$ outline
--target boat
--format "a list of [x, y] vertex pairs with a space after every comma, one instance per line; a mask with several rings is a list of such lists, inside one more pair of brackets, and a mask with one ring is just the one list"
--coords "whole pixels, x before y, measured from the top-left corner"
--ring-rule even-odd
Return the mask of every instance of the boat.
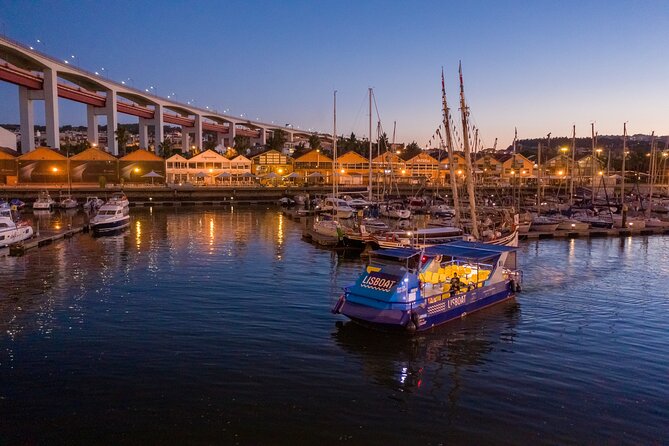
[[320, 207], [321, 212], [328, 213], [339, 218], [346, 219], [350, 218], [354, 216], [356, 212], [353, 208], [349, 206], [345, 200], [338, 198], [327, 197], [323, 202]]
[[278, 200], [278, 204], [283, 207], [289, 207], [295, 205], [295, 200], [294, 200], [289, 197], [283, 197]]
[[455, 210], [446, 204], [435, 204], [429, 207], [429, 213], [433, 216], [437, 218], [451, 218], [455, 217]]
[[104, 200], [101, 199], [95, 196], [88, 196], [83, 206], [84, 210], [94, 211], [98, 210], [104, 203]]
[[325, 219], [321, 219], [314, 222], [313, 227], [313, 231], [321, 235], [338, 238], [342, 237], [342, 229], [340, 223], [336, 220]]
[[90, 228], [93, 232], [94, 235], [98, 235], [110, 233], [121, 230], [129, 226], [130, 223], [129, 210], [127, 206], [122, 206], [120, 201], [117, 202], [110, 200], [102, 206], [101, 206], [97, 213], [90, 221]]
[[0, 207], [0, 247], [5, 247], [15, 244], [32, 237], [34, 232], [32, 227], [29, 223], [18, 218], [17, 214], [7, 203], [3, 203]]
[[55, 207], [56, 203], [49, 195], [48, 191], [44, 190], [39, 192], [37, 200], [33, 204], [33, 210], [46, 210], [51, 211]]
[[645, 222], [647, 228], [669, 228], [669, 221], [661, 220], [660, 218], [654, 217], [650, 217], [652, 218], [648, 218]]
[[61, 199], [59, 204], [60, 208], [65, 209], [72, 209], [78, 207], [78, 201], [70, 195], [66, 194], [61, 196]]
[[533, 218], [530, 227], [530, 231], [545, 232], [554, 232], [557, 228], [560, 222], [558, 220], [543, 216], [540, 216]]
[[384, 217], [396, 219], [409, 219], [411, 216], [411, 210], [407, 209], [400, 203], [386, 203], [379, 205], [379, 214]]
[[9, 200], [9, 205], [19, 210], [23, 209], [25, 206], [25, 202], [17, 198], [16, 198]]
[[581, 221], [574, 219], [565, 219], [561, 220], [557, 227], [557, 230], [561, 230], [578, 231], [585, 230], [589, 229], [590, 225], [588, 222]]
[[379, 234], [374, 234], [366, 239], [372, 243], [382, 248], [411, 247], [424, 247], [436, 245], [456, 240], [462, 240], [464, 237], [464, 232], [461, 228], [455, 227], [431, 227], [430, 228], [402, 231], [390, 231]]
[[384, 232], [390, 229], [387, 223], [380, 219], [372, 217], [366, 217], [361, 221], [361, 225], [363, 225], [368, 231], [373, 233], [378, 232]]
[[370, 253], [370, 261], [354, 284], [346, 287], [332, 309], [333, 314], [342, 314], [357, 323], [374, 329], [409, 332], [423, 331], [511, 298], [520, 290], [522, 283], [522, 272], [516, 269], [516, 248], [464, 241], [456, 241], [423, 249], [405, 248], [383, 249]]
[[110, 204], [111, 203], [116, 204], [122, 207], [129, 207], [129, 201], [126, 195], [122, 192], [114, 192], [108, 202], [106, 203]]
[[347, 199], [345, 196], [345, 200], [348, 206], [356, 210], [359, 210], [367, 208], [372, 205], [372, 203], [364, 199], [360, 198], [352, 198], [348, 197]]

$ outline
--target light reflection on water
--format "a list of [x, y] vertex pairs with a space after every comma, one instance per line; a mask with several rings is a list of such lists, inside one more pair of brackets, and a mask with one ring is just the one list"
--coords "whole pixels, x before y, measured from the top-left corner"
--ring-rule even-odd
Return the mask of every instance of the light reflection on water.
[[[132, 226], [123, 234], [95, 239], [86, 233], [18, 257], [0, 257], [0, 431], [11, 442], [127, 443], [134, 442], [278, 444], [347, 442], [377, 444], [413, 442], [462, 444], [661, 443], [666, 437], [669, 364], [666, 355], [669, 297], [666, 285], [669, 272], [669, 237], [544, 241], [523, 244], [519, 258], [525, 273], [524, 292], [518, 298], [433, 331], [408, 338], [370, 332], [348, 323], [338, 328], [329, 310], [341, 287], [354, 279], [363, 264], [358, 257], [341, 255], [303, 243], [300, 225], [269, 209], [132, 209]], [[43, 229], [63, 220], [60, 216], [42, 220]]]

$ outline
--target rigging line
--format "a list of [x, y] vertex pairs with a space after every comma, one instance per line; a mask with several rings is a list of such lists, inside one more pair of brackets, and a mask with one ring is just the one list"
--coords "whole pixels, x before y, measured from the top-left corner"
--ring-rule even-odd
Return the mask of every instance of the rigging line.
[[359, 117], [360, 119], [361, 112], [365, 105], [366, 101], [368, 97], [366, 92], [363, 96], [363, 97], [357, 112], [351, 128], [349, 133], [353, 133], [358, 130], [357, 128]]
[[376, 97], [375, 92], [372, 92], [372, 96], [375, 110], [376, 111], [378, 126], [380, 130], [380, 134], [386, 133], [385, 132], [381, 123], [380, 112], [379, 114], [378, 106], [376, 101]]

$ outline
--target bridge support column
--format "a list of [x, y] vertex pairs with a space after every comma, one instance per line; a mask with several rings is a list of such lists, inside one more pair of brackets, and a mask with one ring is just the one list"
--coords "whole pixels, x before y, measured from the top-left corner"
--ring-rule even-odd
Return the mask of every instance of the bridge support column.
[[259, 135], [260, 144], [264, 146], [265, 145], [267, 144], [267, 129], [263, 128], [260, 128], [259, 131], [260, 132]]
[[114, 155], [118, 155], [119, 153], [118, 143], [115, 132], [116, 132], [118, 124], [116, 103], [117, 101], [117, 92], [114, 90], [108, 90], [106, 95], [105, 112], [107, 119], [107, 142], [108, 150]]
[[43, 74], [43, 84], [45, 104], [46, 137], [48, 145], [53, 148], [59, 148], [60, 141], [59, 122], [58, 90], [57, 73], [54, 69], [49, 68], [45, 68]]
[[202, 142], [203, 138], [202, 120], [202, 116], [196, 113], [194, 123], [194, 134], [195, 132], [194, 140], [194, 144], [197, 150], [201, 151], [203, 146]]
[[34, 113], [34, 108], [32, 99], [29, 96], [29, 92], [27, 88], [19, 85], [19, 103], [20, 119], [21, 141], [21, 149], [24, 154], [35, 149]]
[[216, 132], [216, 140], [217, 146], [220, 145], [225, 145], [225, 140], [224, 136], [226, 136], [222, 133]]
[[227, 146], [232, 147], [234, 147], [235, 143], [236, 131], [236, 127], [235, 123], [230, 123], [229, 126], [228, 137], [228, 141]]
[[291, 143], [295, 142], [294, 141], [294, 133], [290, 132], [286, 132], [287, 134], [287, 141]]
[[193, 128], [182, 127], [182, 153], [186, 153], [190, 151], [191, 151], [191, 149], [189, 139], [189, 133], [192, 129]]
[[160, 151], [158, 147], [164, 140], [163, 112], [163, 107], [158, 103], [154, 108], [154, 117], [152, 122], [154, 126], [154, 140], [156, 154]]
[[148, 145], [149, 141], [148, 134], [148, 120], [144, 118], [139, 118], [139, 128], [138, 126], [139, 134], [139, 146], [143, 149], [148, 150]]
[[95, 107], [91, 105], [87, 105], [87, 141], [93, 145], [98, 145], [98, 138], [99, 134], [98, 129], [98, 118], [95, 109]]

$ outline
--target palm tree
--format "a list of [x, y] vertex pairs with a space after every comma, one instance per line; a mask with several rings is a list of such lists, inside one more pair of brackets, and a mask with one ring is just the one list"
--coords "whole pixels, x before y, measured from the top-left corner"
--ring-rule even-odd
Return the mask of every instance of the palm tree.
[[308, 140], [310, 148], [313, 150], [318, 149], [321, 147], [321, 141], [317, 134], [313, 133], [315, 134], [310, 135]]
[[125, 156], [126, 150], [127, 145], [130, 140], [131, 136], [125, 127], [119, 126], [115, 132], [114, 131], [118, 144], [118, 149], [121, 156]]
[[163, 157], [166, 158], [170, 157], [172, 154], [172, 143], [170, 140], [166, 139], [159, 143], [158, 148], [160, 152], [159, 154]]

